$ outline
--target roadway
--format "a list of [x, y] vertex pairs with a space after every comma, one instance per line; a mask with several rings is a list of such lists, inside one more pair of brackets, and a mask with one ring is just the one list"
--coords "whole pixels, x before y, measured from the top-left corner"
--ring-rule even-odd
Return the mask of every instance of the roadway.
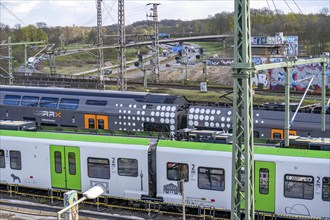
[[[173, 68], [182, 68], [185, 66], [177, 62], [174, 58], [178, 54], [176, 53], [171, 52], [166, 56], [161, 55], [159, 58], [160, 64], [160, 72], [161, 72], [169, 68], [169, 67]], [[137, 67], [133, 64], [139, 60], [135, 59], [126, 63], [127, 66], [126, 71], [131, 73], [127, 73], [127, 78], [142, 78], [143, 76], [143, 72], [140, 67]], [[194, 64], [194, 63], [196, 59], [196, 55], [200, 53], [199, 52], [195, 52], [199, 49], [195, 49], [193, 53], [191, 50], [186, 50], [187, 52], [183, 54], [182, 61], [183, 63], [187, 62], [189, 66], [190, 65]], [[85, 71], [72, 74], [72, 75], [76, 76], [80, 76], [89, 74], [97, 72], [97, 69], [93, 69], [91, 70]], [[103, 68], [103, 70], [112, 69], [112, 74], [117, 74], [118, 69], [118, 65], [111, 65], [113, 66], [108, 66]], [[150, 75], [150, 65], [145, 62], [144, 67], [148, 69], [147, 74]], [[169, 46], [165, 45], [160, 45], [163, 49], [168, 51], [170, 50]], [[144, 60], [149, 60], [147, 59], [152, 58], [152, 54], [147, 54], [149, 55], [144, 56]], [[200, 46], [190, 44], [185, 47], [189, 47], [194, 46], [192, 47], [197, 48]], [[95, 77], [98, 75], [96, 74], [92, 74], [91, 77]]]
[[[159, 40], [159, 43], [162, 44], [172, 43], [179, 42], [199, 41], [202, 40], [213, 40], [224, 39], [233, 38], [233, 35], [210, 35], [206, 36], [199, 36], [189, 37], [177, 38], [165, 39]], [[67, 52], [71, 52], [88, 51], [100, 49], [115, 49], [119, 48], [119, 45], [112, 45], [110, 46], [96, 47], [80, 49], [70, 50], [65, 51]], [[138, 42], [126, 44], [125, 47], [134, 47], [141, 46], [152, 45], [153, 43], [153, 41], [144, 41], [142, 42]]]

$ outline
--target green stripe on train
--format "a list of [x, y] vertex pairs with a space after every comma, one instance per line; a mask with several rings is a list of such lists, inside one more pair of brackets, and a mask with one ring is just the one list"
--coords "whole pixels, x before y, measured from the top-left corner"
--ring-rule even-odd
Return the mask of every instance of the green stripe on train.
[[[254, 149], [254, 153], [257, 154], [271, 155], [284, 156], [309, 157], [307, 158], [321, 158], [330, 159], [330, 151], [307, 150], [302, 149], [284, 148], [280, 148], [261, 146], [256, 146]], [[188, 142], [174, 141], [164, 140], [160, 140], [158, 144], [159, 147], [168, 147], [185, 149], [208, 150], [213, 151], [232, 152], [232, 144], [218, 144], [210, 143]]]
[[29, 138], [33, 138], [52, 139], [56, 140], [79, 141], [85, 142], [108, 143], [126, 144], [137, 145], [147, 145], [149, 144], [149, 140], [145, 138], [122, 137], [107, 136], [87, 134], [60, 133], [48, 132], [42, 132], [24, 131], [2, 130], [0, 130], [0, 136], [22, 137]]

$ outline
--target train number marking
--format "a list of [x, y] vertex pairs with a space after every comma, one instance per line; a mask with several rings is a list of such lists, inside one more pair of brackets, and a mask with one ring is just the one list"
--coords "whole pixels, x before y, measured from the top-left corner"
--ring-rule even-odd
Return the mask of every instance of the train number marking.
[[116, 173], [116, 162], [114, 157], [112, 157], [111, 160], [111, 167], [112, 173]]
[[191, 171], [191, 180], [195, 180], [196, 174], [195, 164], [191, 164], [191, 168], [192, 166]]
[[315, 195], [316, 194], [321, 194], [321, 179], [318, 175], [316, 178]]

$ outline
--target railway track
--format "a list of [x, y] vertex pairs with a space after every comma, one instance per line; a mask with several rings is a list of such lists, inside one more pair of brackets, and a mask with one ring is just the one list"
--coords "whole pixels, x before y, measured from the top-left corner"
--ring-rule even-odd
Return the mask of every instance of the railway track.
[[[170, 219], [177, 220], [182, 219], [182, 208], [175, 205], [156, 201], [157, 202], [146, 200], [131, 200], [115, 197], [105, 197], [101, 196], [97, 200], [84, 202], [78, 206], [80, 207], [79, 215], [87, 218], [104, 219], [153, 219], [157, 220], [166, 219]], [[0, 183], [0, 210], [8, 211], [8, 207], [14, 207], [14, 212], [25, 214], [31, 213], [30, 214], [38, 216], [51, 216], [51, 212], [55, 214], [62, 209], [63, 199], [63, 194], [67, 191], [25, 187], [14, 184]], [[195, 219], [200, 218], [207, 219], [224, 220], [229, 219], [229, 213], [227, 209], [225, 215], [223, 210], [216, 210], [211, 208], [193, 207], [186, 206], [186, 219]], [[226, 215], [228, 217], [222, 217], [216, 216], [216, 212], [221, 212], [222, 216]], [[8, 206], [6, 208], [2, 206], [2, 205]], [[30, 213], [26, 211], [30, 209]], [[18, 202], [12, 202], [16, 200]], [[37, 203], [43, 203], [41, 205]]]
[[[3, 211], [11, 213], [16, 213], [20, 215], [28, 216], [32, 216], [37, 219], [56, 219], [56, 213], [64, 207], [57, 206], [53, 206], [35, 203], [33, 202], [18, 200], [0, 199], [0, 211]], [[86, 219], [90, 220], [95, 219], [106, 219], [113, 220], [122, 219], [143, 220], [144, 218], [132, 216], [106, 213], [87, 210], [79, 210], [79, 218], [82, 220]], [[11, 217], [7, 219], [12, 219]]]
[[[153, 88], [162, 89], [180, 89], [191, 90], [195, 90], [195, 91], [200, 89], [200, 85], [193, 84], [183, 85], [179, 83], [148, 83], [148, 86]], [[213, 91], [218, 92], [222, 91], [223, 92], [229, 92], [233, 90], [233, 88], [229, 86], [213, 85], [208, 85], [207, 88], [208, 91]], [[279, 90], [264, 90], [256, 89], [255, 92], [256, 94], [265, 95], [284, 94], [284, 89], [283, 91]], [[291, 95], [302, 95], [305, 93], [302, 91], [290, 91]], [[321, 96], [321, 93], [313, 92], [309, 92], [308, 95], [311, 96]], [[133, 85], [141, 85], [141, 83], [137, 82], [131, 82], [128, 84]], [[330, 95], [330, 92], [327, 92], [327, 96]]]
[[[46, 87], [53, 86], [65, 87], [78, 88], [86, 88], [95, 89], [97, 84], [97, 79], [88, 77], [83, 77], [62, 75], [58, 75], [54, 76], [42, 74], [35, 74], [27, 76], [23, 74], [15, 74], [15, 85], [28, 86], [39, 86]], [[169, 82], [160, 83], [148, 82], [148, 87], [155, 91], [160, 91], [166, 89], [173, 89], [196, 90], [200, 90], [200, 86], [199, 83], [192, 83], [186, 84]], [[208, 91], [223, 92], [228, 93], [232, 91], [232, 87], [228, 86], [214, 85], [208, 85]], [[261, 95], [280, 95], [284, 94], [284, 90], [262, 90], [256, 89], [254, 93]], [[143, 86], [143, 80], [128, 80], [128, 86], [133, 90], [137, 87]], [[117, 77], [109, 77], [105, 82], [105, 86], [117, 85]], [[291, 95], [294, 96], [301, 97], [304, 92], [302, 91], [290, 91]], [[307, 97], [321, 97], [321, 94], [317, 92], [309, 92]], [[6, 81], [1, 81], [1, 84], [6, 84]], [[330, 96], [330, 92], [328, 92], [326, 96]]]
[[[142, 200], [130, 200], [123, 198], [101, 196], [93, 201], [82, 202], [79, 206], [79, 211], [80, 219], [133, 219], [137, 220], [144, 219], [164, 220], [167, 219], [178, 220], [183, 218], [182, 206], [171, 203], [167, 203], [158, 201]], [[41, 219], [56, 216], [56, 213], [63, 208], [63, 194], [67, 191], [61, 190], [35, 188], [20, 186], [16, 184], [0, 183], [0, 210], [40, 217]], [[186, 219], [202, 219], [225, 220], [230, 219], [230, 210], [218, 209], [211, 207], [202, 207], [190, 205], [186, 205]], [[287, 216], [276, 215], [269, 213], [262, 213], [256, 212], [256, 219], [268, 220], [268, 219], [286, 220], [293, 219]], [[305, 220], [322, 220], [315, 218], [310, 218], [306, 217]], [[78, 193], [79, 197], [82, 194]]]

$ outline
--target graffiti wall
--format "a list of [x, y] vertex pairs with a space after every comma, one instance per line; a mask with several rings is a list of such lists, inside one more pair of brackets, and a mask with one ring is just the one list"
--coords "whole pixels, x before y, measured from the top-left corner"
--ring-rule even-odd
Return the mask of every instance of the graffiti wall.
[[[291, 87], [298, 91], [304, 91], [307, 86], [309, 82], [308, 80], [301, 80], [310, 77], [314, 77], [311, 88], [315, 91], [320, 92], [322, 87], [322, 67], [320, 63], [313, 64], [307, 65], [302, 65], [292, 68], [291, 75]], [[282, 89], [285, 85], [285, 73], [283, 68], [278, 68], [262, 71], [255, 75], [253, 79], [253, 87], [260, 89], [267, 89], [278, 90]], [[233, 59], [228, 59], [214, 58], [208, 60], [208, 65], [219, 66], [229, 66], [233, 63]], [[330, 92], [330, 61], [327, 65], [326, 73], [327, 75], [326, 79], [327, 91]], [[262, 57], [253, 57], [252, 60], [256, 65], [266, 64], [266, 58]], [[270, 63], [275, 63], [282, 62], [284, 58], [270, 58]]]
[[[302, 65], [292, 68], [291, 75], [291, 87], [298, 91], [304, 91], [309, 84], [309, 80], [302, 80], [310, 77], [314, 77], [313, 81], [311, 85], [311, 89], [317, 92], [321, 92], [322, 84], [322, 66], [318, 62], [314, 64], [306, 65]], [[270, 89], [280, 89], [284, 87], [285, 83], [285, 73], [283, 68], [278, 68], [276, 69], [268, 70], [270, 77]], [[330, 61], [327, 65], [326, 74], [326, 81], [327, 91], [330, 92]]]
[[259, 73], [254, 75], [253, 79], [252, 80], [253, 86], [254, 88], [263, 89], [270, 89], [270, 79], [268, 71], [267, 70], [265, 71], [259, 71]]
[[281, 55], [286, 56], [298, 56], [298, 36], [283, 36], [283, 32], [278, 32], [280, 33], [275, 33], [275, 36], [252, 36], [251, 39], [251, 44], [254, 45], [266, 45], [283, 44], [283, 49], [281, 53]]

